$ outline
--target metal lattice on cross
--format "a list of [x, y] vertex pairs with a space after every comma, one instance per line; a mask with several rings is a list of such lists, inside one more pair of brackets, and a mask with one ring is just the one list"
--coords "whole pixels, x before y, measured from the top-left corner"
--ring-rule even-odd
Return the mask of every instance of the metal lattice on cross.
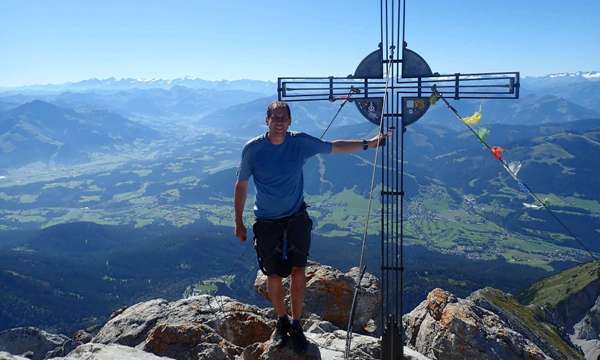
[[290, 102], [326, 100], [331, 101], [352, 99], [361, 114], [385, 132], [391, 129], [398, 129], [387, 142], [381, 156], [381, 281], [383, 294], [381, 307], [382, 359], [403, 359], [404, 330], [402, 322], [404, 278], [403, 228], [404, 208], [404, 135], [407, 127], [423, 116], [431, 105], [431, 96], [435, 88], [447, 98], [460, 99], [517, 99], [519, 95], [520, 78], [518, 72], [468, 73], [458, 73], [441, 75], [433, 72], [425, 60], [413, 50], [408, 49], [405, 40], [405, 24], [406, 0], [380, 0], [380, 13], [381, 29], [378, 49], [366, 56], [360, 63], [353, 74], [346, 77], [278, 77], [278, 99]]

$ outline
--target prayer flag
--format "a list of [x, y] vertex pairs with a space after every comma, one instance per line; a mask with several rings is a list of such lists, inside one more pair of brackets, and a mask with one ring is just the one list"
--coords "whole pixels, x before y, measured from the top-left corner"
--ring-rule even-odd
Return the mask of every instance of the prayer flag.
[[481, 120], [481, 112], [477, 111], [479, 112], [476, 112], [472, 115], [471, 116], [462, 118], [462, 121], [466, 124], [471, 126], [474, 125], [478, 124]]
[[490, 134], [490, 130], [486, 128], [478, 128], [476, 131], [477, 136], [478, 136], [481, 141], [485, 141], [489, 134]]
[[502, 147], [497, 146], [493, 146], [491, 150], [492, 153], [494, 157], [498, 160], [502, 160], [502, 158], [504, 150]]
[[512, 161], [514, 162], [510, 162], [508, 166], [509, 170], [514, 177], [516, 177], [521, 168], [522, 164], [521, 163], [517, 161]]

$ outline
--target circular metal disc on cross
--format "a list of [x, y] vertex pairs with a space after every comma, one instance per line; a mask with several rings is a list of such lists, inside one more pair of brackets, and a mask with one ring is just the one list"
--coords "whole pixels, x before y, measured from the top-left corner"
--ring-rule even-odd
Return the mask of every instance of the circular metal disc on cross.
[[[358, 66], [352, 78], [380, 79], [384, 78], [383, 56], [381, 46], [377, 49], [365, 57]], [[402, 77], [407, 78], [430, 77], [433, 75], [431, 69], [424, 59], [414, 51], [404, 47], [403, 52], [402, 73]], [[356, 106], [360, 113], [368, 120], [379, 126], [384, 104], [384, 97], [368, 97], [355, 101]], [[408, 125], [416, 121], [426, 113], [430, 106], [429, 98], [406, 98], [402, 111], [404, 125]]]

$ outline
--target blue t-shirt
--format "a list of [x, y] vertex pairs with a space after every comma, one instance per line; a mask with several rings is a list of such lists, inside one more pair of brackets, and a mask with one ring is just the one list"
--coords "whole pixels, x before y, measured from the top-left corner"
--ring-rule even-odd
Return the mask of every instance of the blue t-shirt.
[[288, 132], [282, 144], [272, 144], [265, 134], [250, 140], [243, 148], [241, 164], [238, 173], [238, 181], [247, 181], [252, 175], [257, 192], [254, 208], [255, 216], [259, 219], [276, 219], [292, 215], [300, 209], [304, 202], [303, 195], [303, 166], [307, 159], [319, 153], [331, 153], [333, 143], [322, 140], [301, 132]]

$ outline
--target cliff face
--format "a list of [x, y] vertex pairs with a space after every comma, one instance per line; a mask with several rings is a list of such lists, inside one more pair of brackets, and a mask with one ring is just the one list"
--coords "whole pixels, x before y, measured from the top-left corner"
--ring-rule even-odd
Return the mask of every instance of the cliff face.
[[554, 275], [536, 282], [519, 294], [518, 298], [522, 304], [534, 304], [543, 308], [556, 324], [566, 329], [570, 328], [584, 317], [586, 313], [594, 304], [600, 293], [600, 261], [595, 261], [578, 266], [573, 267]]
[[535, 306], [525, 306], [519, 303], [515, 298], [496, 289], [488, 288], [484, 288], [473, 293], [467, 298], [477, 305], [495, 313], [507, 324], [514, 330], [522, 334], [542, 350], [542, 351], [553, 359], [563, 359], [567, 360], [574, 359], [582, 359], [582, 355], [570, 341], [562, 334], [557, 326], [547, 320], [541, 310]]
[[600, 295], [594, 305], [586, 314], [583, 319], [574, 325], [573, 333], [570, 337], [573, 343], [581, 347], [586, 356], [586, 360], [597, 360], [600, 356]]
[[519, 294], [519, 298], [522, 303], [538, 308], [542, 311], [545, 318], [557, 325], [561, 333], [564, 337], [568, 336], [572, 342], [583, 350], [586, 359], [597, 360], [600, 353], [600, 261], [594, 261], [571, 268], [537, 282]]

